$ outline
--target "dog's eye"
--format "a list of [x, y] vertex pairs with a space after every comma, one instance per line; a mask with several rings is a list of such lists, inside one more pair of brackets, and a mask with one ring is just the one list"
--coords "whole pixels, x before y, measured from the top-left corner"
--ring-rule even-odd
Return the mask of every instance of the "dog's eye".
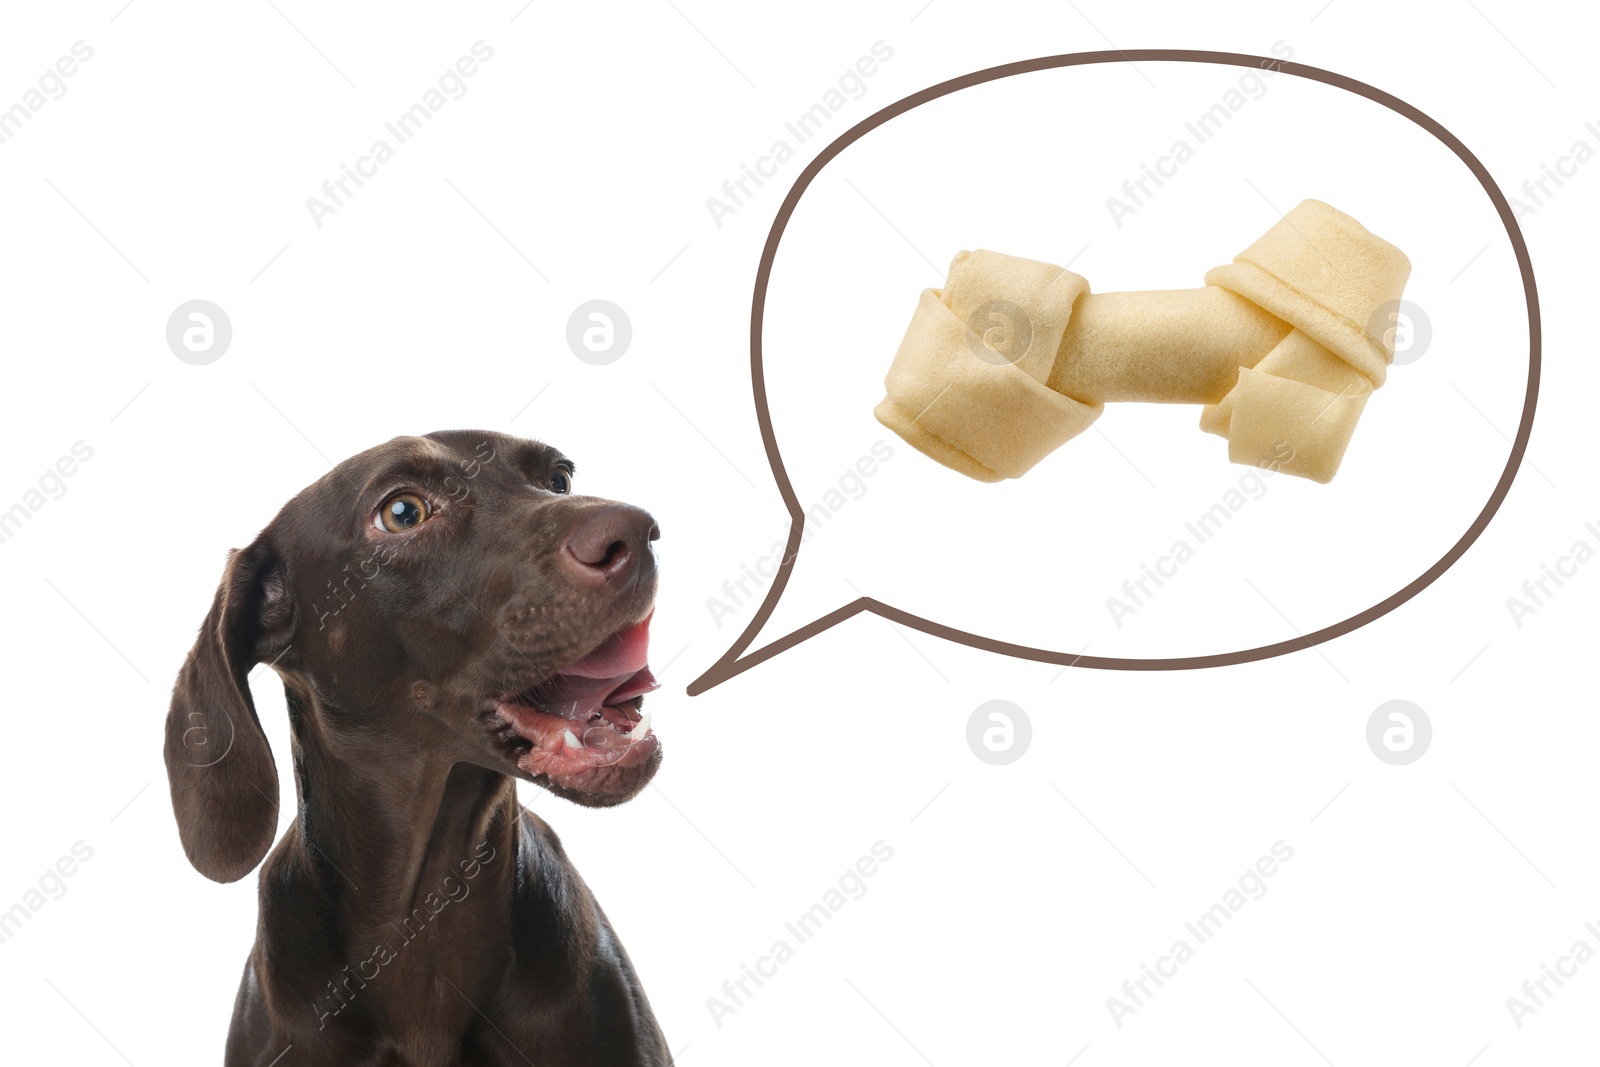
[[431, 509], [425, 500], [413, 493], [398, 493], [383, 504], [374, 520], [374, 525], [388, 532], [399, 533], [412, 529], [426, 521], [431, 515]]
[[572, 486], [572, 478], [570, 474], [561, 470], [557, 470], [552, 474], [549, 485], [553, 492], [564, 495], [570, 493]]

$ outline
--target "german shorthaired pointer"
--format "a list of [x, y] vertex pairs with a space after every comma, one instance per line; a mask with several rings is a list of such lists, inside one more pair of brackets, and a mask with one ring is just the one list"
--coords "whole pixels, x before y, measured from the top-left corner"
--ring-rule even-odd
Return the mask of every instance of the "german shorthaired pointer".
[[[638, 794], [657, 770], [662, 750], [639, 706], [656, 684], [645, 660], [656, 585], [656, 524], [644, 509], [572, 493], [573, 464], [553, 446], [492, 433], [453, 431], [393, 440], [343, 462], [291, 500], [249, 547], [233, 552], [196, 643], [178, 677], [167, 719], [165, 757], [182, 846], [199, 872], [222, 883], [241, 879], [262, 861], [256, 939], [237, 995], [225, 1061], [227, 1065], [586, 1065], [667, 1065], [670, 1055], [632, 964], [603, 912], [548, 825], [517, 802], [516, 778], [588, 807], [616, 805]], [[283, 681], [293, 740], [298, 815], [274, 848], [279, 798], [276, 768], [253, 703], [246, 675], [267, 662]]]

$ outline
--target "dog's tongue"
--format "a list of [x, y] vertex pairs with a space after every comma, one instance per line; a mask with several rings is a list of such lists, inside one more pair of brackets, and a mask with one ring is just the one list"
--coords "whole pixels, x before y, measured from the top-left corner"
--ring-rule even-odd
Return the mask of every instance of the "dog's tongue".
[[559, 675], [579, 679], [615, 679], [633, 674], [645, 667], [648, 659], [648, 633], [652, 614], [639, 623], [613, 635], [585, 657], [563, 669]]
[[574, 717], [598, 711], [605, 705], [614, 705], [655, 689], [657, 685], [647, 666], [649, 617], [639, 623], [613, 635], [592, 652], [555, 675], [537, 689], [541, 703], [554, 713]]

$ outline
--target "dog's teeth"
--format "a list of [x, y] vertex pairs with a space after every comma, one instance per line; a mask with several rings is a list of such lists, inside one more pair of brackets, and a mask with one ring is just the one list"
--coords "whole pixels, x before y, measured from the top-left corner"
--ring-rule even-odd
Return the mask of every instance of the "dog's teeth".
[[570, 729], [564, 730], [564, 739], [567, 746], [573, 749], [581, 749], [585, 747], [582, 741], [576, 737]]
[[634, 726], [629, 736], [634, 739], [641, 740], [646, 736], [650, 727], [651, 715], [647, 711]]

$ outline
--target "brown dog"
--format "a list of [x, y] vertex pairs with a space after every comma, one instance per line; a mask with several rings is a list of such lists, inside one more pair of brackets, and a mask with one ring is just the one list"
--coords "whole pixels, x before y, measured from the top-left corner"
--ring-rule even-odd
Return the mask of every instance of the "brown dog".
[[257, 937], [238, 992], [225, 1058], [230, 1065], [663, 1065], [670, 1056], [631, 962], [549, 826], [518, 803], [514, 778], [532, 781], [580, 805], [611, 806], [635, 796], [655, 773], [662, 753], [638, 707], [655, 683], [644, 660], [657, 579], [654, 520], [639, 508], [570, 493], [574, 465], [554, 447], [492, 433], [453, 431], [391, 441], [343, 462], [289, 502], [249, 547], [235, 551], [176, 686], [167, 720], [165, 758], [182, 845], [195, 868], [215, 881], [232, 882], [252, 871], [271, 847], [278, 816], [278, 776], [247, 685], [252, 666], [267, 661], [282, 679], [291, 725], [299, 813], [260, 871]]

